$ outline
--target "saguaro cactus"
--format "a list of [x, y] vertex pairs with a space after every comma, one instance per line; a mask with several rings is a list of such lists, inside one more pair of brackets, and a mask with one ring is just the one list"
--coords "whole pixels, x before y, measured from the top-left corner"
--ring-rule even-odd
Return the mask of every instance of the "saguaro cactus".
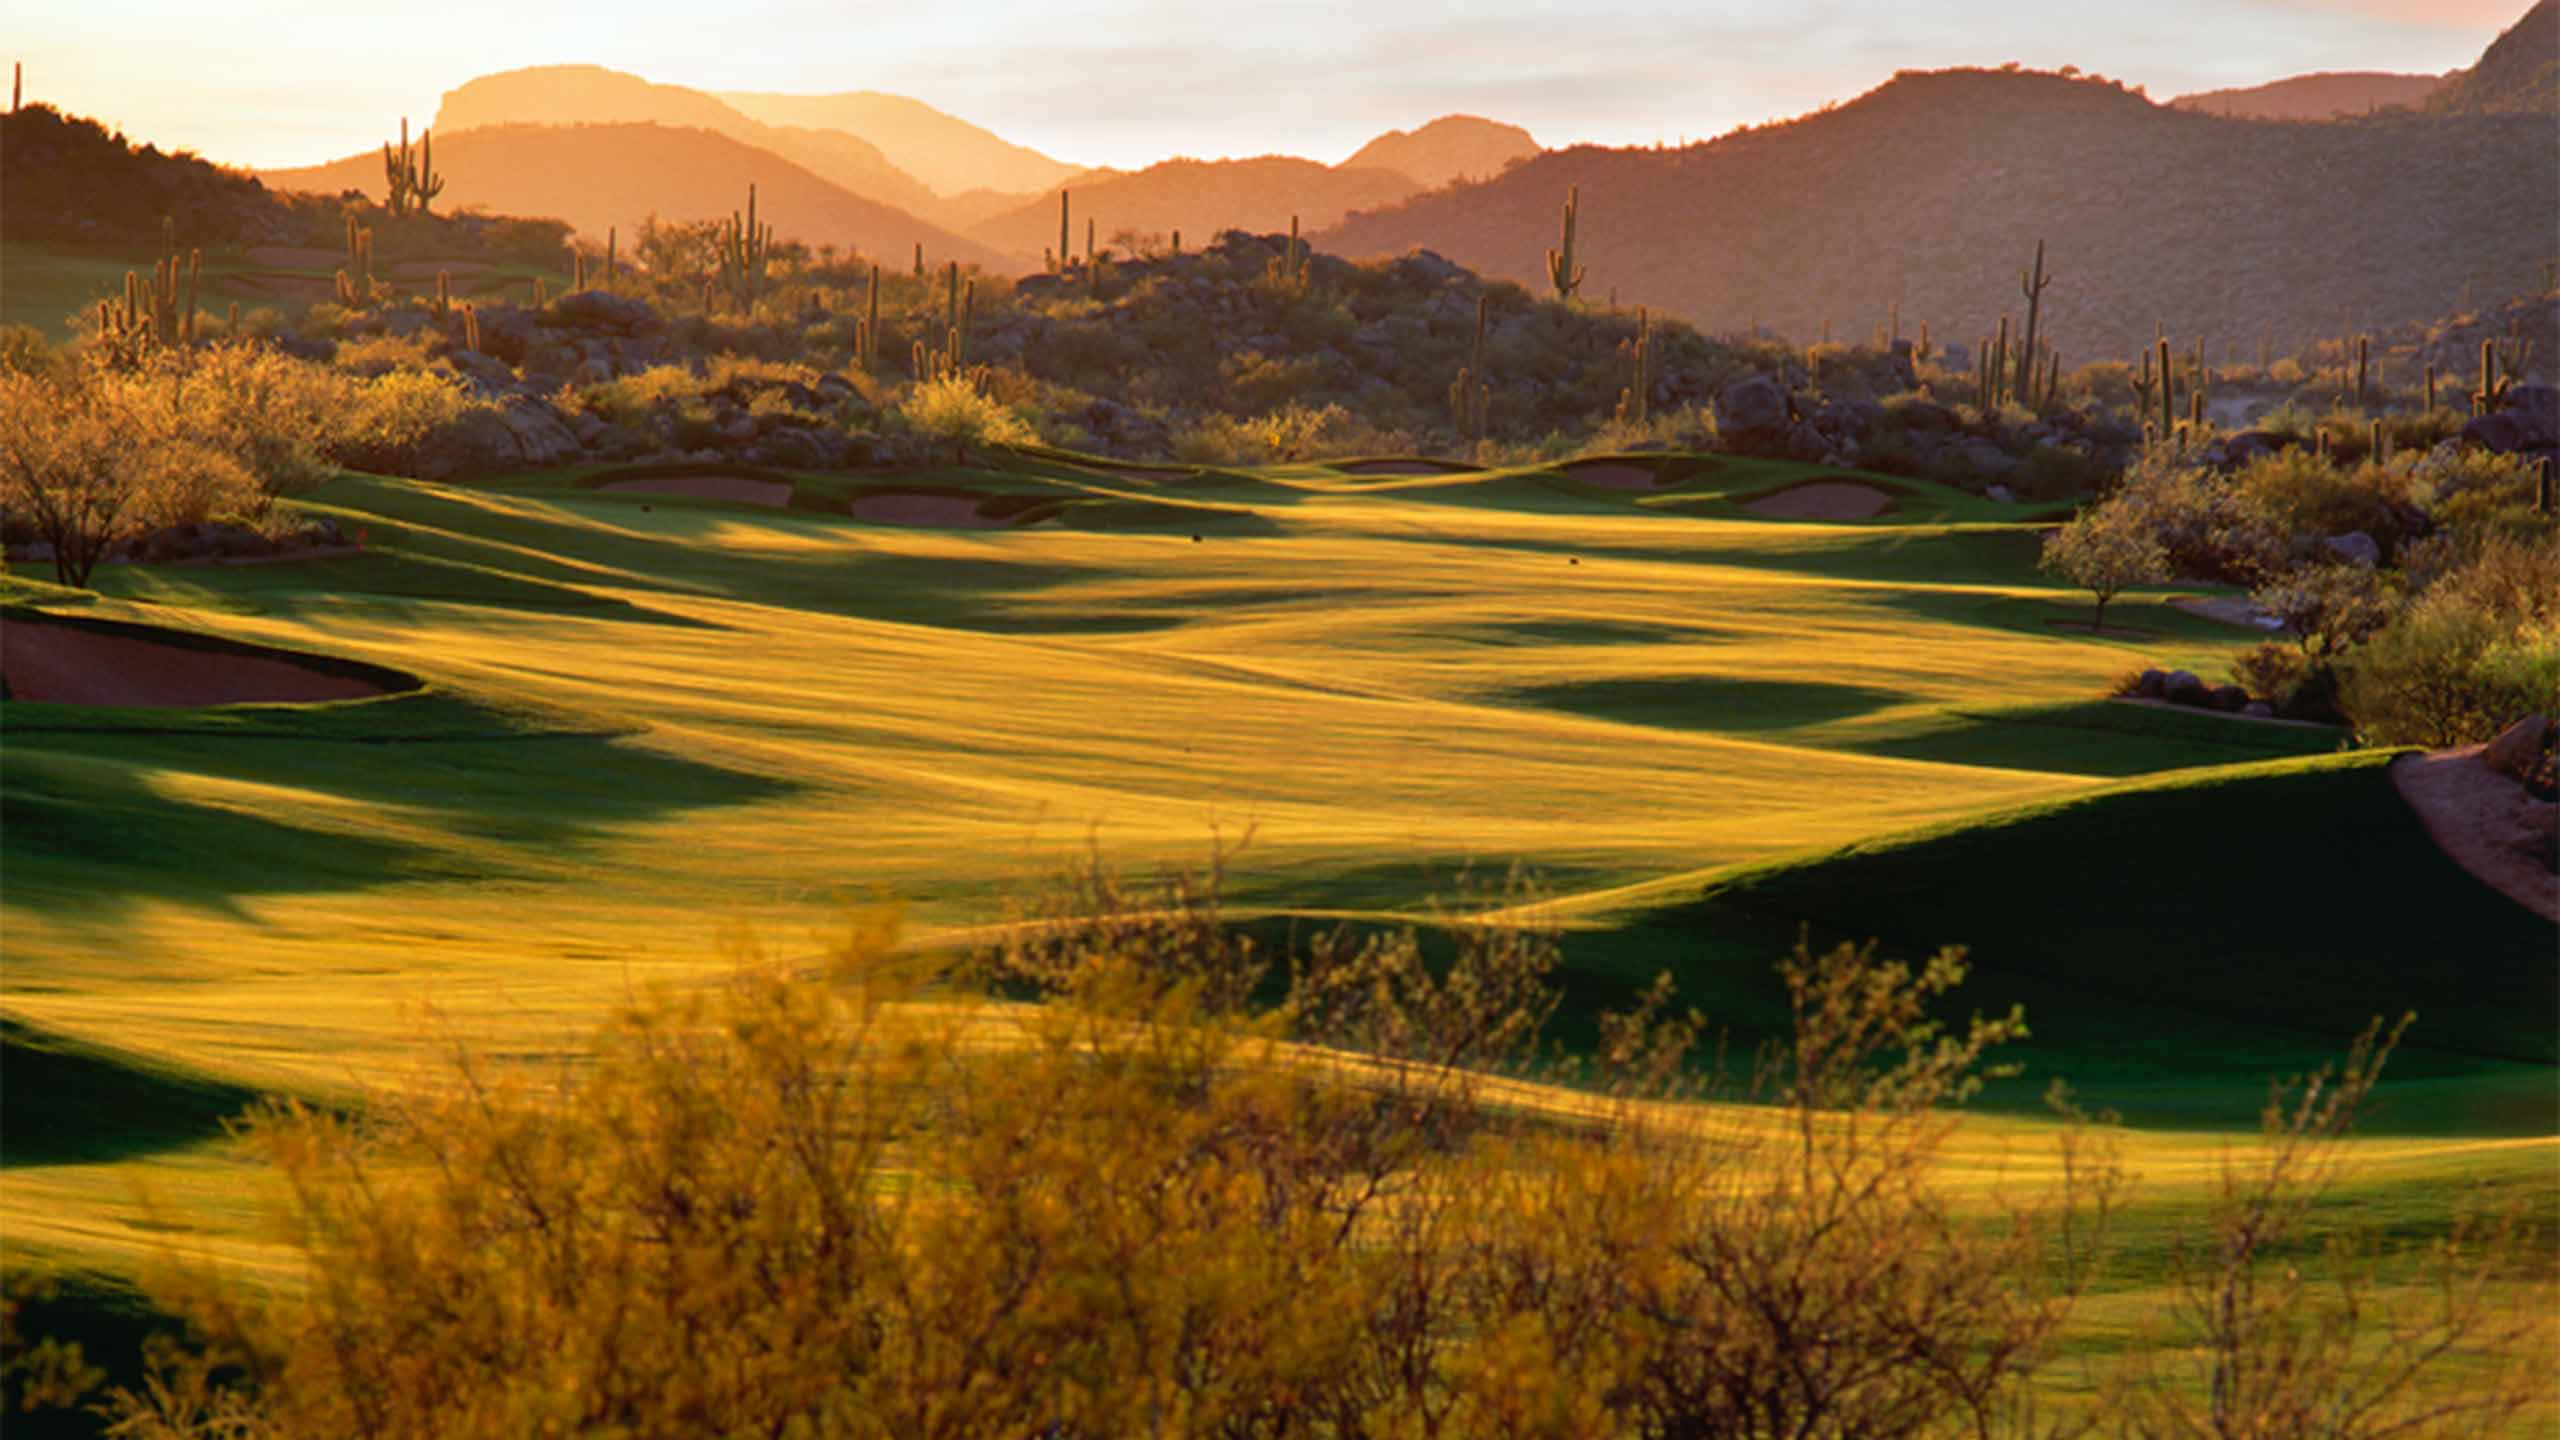
[[2040, 363], [2037, 348], [2040, 318], [2041, 296], [2053, 279], [2044, 270], [2045, 241], [2039, 238], [2032, 267], [2020, 271], [2020, 287], [2028, 305], [2021, 355], [2019, 399], [2032, 410], [2039, 407], [2036, 391], [2037, 371]]
[[772, 240], [772, 226], [758, 222], [757, 189], [751, 182], [744, 216], [734, 211], [719, 237], [718, 268], [723, 285], [730, 291], [740, 309], [750, 311], [762, 286]]
[[1289, 237], [1281, 255], [1274, 257], [1266, 268], [1266, 274], [1275, 287], [1286, 293], [1295, 294], [1304, 289], [1307, 272], [1307, 253], [1300, 234], [1300, 218], [1293, 213]]
[[2358, 410], [2366, 409], [2368, 396], [2369, 337], [2359, 335], [2355, 341], [2354, 404]]
[[1460, 370], [1450, 389], [1450, 402], [1453, 418], [1462, 436], [1472, 441], [1481, 441], [1486, 433], [1490, 400], [1485, 358], [1485, 346], [1490, 295], [1480, 293], [1470, 363]]
[[2165, 439], [2175, 430], [2175, 414], [2172, 352], [2165, 336], [2157, 341], [2160, 378], [2160, 432]]
[[1062, 187], [1059, 196], [1059, 236], [1056, 254], [1056, 263], [1058, 270], [1063, 271], [1070, 263], [1070, 253], [1069, 192]]
[[431, 131], [421, 132], [420, 144], [414, 152], [409, 139], [407, 121], [403, 116], [399, 146], [396, 154], [387, 141], [383, 147], [388, 209], [395, 218], [411, 213], [428, 214], [432, 200], [445, 188], [445, 179], [433, 173]]
[[1578, 212], [1578, 185], [1570, 187], [1562, 210], [1560, 245], [1547, 251], [1547, 266], [1549, 275], [1559, 300], [1570, 301], [1585, 279], [1586, 270], [1576, 263]]
[[1647, 309], [1639, 306], [1636, 337], [1630, 342], [1621, 342], [1630, 357], [1630, 383], [1621, 391], [1615, 417], [1623, 423], [1642, 425], [1649, 419], [1651, 336]]

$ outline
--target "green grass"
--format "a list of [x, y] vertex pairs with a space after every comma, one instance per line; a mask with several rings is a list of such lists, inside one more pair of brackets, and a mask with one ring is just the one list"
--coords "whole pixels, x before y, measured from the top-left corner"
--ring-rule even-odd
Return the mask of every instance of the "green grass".
[[122, 1275], [165, 1242], [266, 1272], [255, 1179], [204, 1140], [218, 1111], [253, 1093], [336, 1099], [408, 1079], [452, 1035], [514, 1060], [557, 1058], [630, 987], [716, 975], [742, 939], [787, 956], [825, 946], [848, 906], [896, 896], [925, 944], [994, 920], [1027, 877], [1095, 848], [1141, 870], [1250, 836], [1232, 864], [1232, 898], [1258, 926], [1426, 918], [1467, 866], [1533, 865], [1567, 921], [1565, 1040], [1664, 968], [1745, 1046], [1777, 1020], [1772, 965], [1805, 924], [1909, 954], [1961, 942], [1978, 965], [1958, 1007], [2028, 1006], [2027, 1077], [1991, 1094], [1985, 1141], [2045, 1135], [2032, 1096], [2055, 1074], [2129, 1117], [2161, 1205], [2190, 1205], [2272, 1074], [2318, 1064], [2373, 1012], [2421, 1011], [2368, 1146], [2376, 1204], [2431, 1175], [2502, 1175], [2551, 1190], [2553, 934], [2437, 856], [2370, 755], [2333, 756], [2337, 734], [2100, 700], [2135, 665], [2183, 666], [2215, 678], [2256, 635], [2185, 615], [2147, 591], [2109, 609], [2147, 641], [2057, 629], [2087, 604], [2033, 571], [2037, 532], [2011, 507], [1903, 481], [1894, 515], [1848, 525], [1754, 519], [1732, 499], [1837, 471], [1734, 459], [1642, 495], [1558, 481], [1552, 468], [1361, 478], [1310, 465], [1166, 478], [1035, 451], [896, 479], [1055, 509], [1043, 524], [969, 532], [857, 524], [838, 507], [872, 479], [795, 475], [801, 502], [781, 510], [594, 491], [575, 470], [457, 486], [348, 474], [297, 502], [368, 535], [365, 554], [293, 565], [101, 569], [93, 598], [11, 578], [4, 598], [368, 661], [422, 677], [424, 691], [380, 700], [183, 712], [0, 711], [9, 1089], [87, 1092], [27, 1153], [12, 1134], [0, 1208], [14, 1245]]

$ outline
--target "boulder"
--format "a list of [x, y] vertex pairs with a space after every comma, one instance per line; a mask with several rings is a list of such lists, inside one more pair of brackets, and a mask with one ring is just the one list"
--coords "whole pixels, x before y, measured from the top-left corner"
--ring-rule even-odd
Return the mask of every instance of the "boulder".
[[2207, 695], [2207, 703], [2211, 708], [2228, 713], [2240, 713], [2249, 703], [2245, 690], [2233, 683], [2211, 688]]
[[2523, 448], [2534, 449], [2560, 445], [2560, 388], [2547, 384], [2520, 384], [2511, 389], [2500, 413], [2513, 418], [2523, 431]]
[[1417, 248], [1395, 262], [1394, 271], [1397, 278], [1404, 283], [1427, 288], [1434, 288], [1469, 276], [1467, 271], [1434, 251]]
[[1822, 460], [1832, 448], [1819, 429], [1809, 423], [1799, 422], [1789, 429], [1786, 437], [1784, 452], [1787, 458], [1801, 461], [1814, 462]]
[[2322, 545], [2332, 554], [2350, 564], [2369, 569], [2376, 567], [2381, 560], [2381, 551], [2377, 542], [2366, 532], [2359, 530], [2324, 538]]
[[2226, 464], [2239, 465], [2279, 452], [2288, 443], [2286, 437], [2264, 430], [2248, 430], [2229, 436], [2221, 442]]
[[2248, 718], [2267, 719], [2273, 718], [2275, 714], [2274, 708], [2269, 702], [2262, 700], [2254, 700], [2247, 703], [2240, 712]]
[[1907, 431], [1937, 433], [1954, 431], [1961, 428], [1961, 421], [1954, 411], [1933, 401], [1913, 400], [1897, 406], [1895, 410]]
[[763, 437], [752, 452], [755, 463], [788, 469], [825, 469], [828, 457], [811, 430], [803, 428], [776, 429]]
[[2005, 476], [2017, 470], [2021, 462], [1992, 441], [1979, 437], [1969, 437], [1950, 447], [1949, 455], [1975, 476], [1989, 479]]
[[645, 302], [596, 290], [585, 290], [562, 296], [551, 305], [548, 318], [552, 324], [568, 328], [634, 335], [657, 326], [657, 316]]
[[2198, 676], [2182, 669], [2169, 672], [2164, 678], [2161, 698], [2175, 704], [2197, 706], [2204, 704], [2208, 696], [2208, 689]]
[[474, 406], [419, 440], [408, 468], [420, 479], [443, 480], [490, 472], [515, 465], [521, 454], [514, 431], [496, 409]]
[[583, 448], [576, 434], [547, 403], [519, 396], [509, 398], [496, 414], [515, 441], [518, 461], [525, 466], [538, 468], [562, 464], [579, 458]]
[[2550, 741], [2552, 722], [2548, 715], [2535, 713], [2516, 719], [2483, 748], [2480, 759], [2487, 768], [2520, 781], [2526, 779], [2539, 764], [2544, 750]]
[[2167, 673], [2155, 668], [2145, 668], [2138, 678], [2134, 693], [2141, 698], [2160, 699], [2165, 697]]
[[1994, 482], [1985, 488], [1985, 497], [1995, 502], [2006, 504], [2012, 504], [2018, 502], [2015, 493], [2005, 485]]
[[2499, 453], [2511, 453], [2525, 448], [2528, 441], [2527, 423], [2513, 413], [2503, 412], [2473, 417], [2463, 425], [2459, 438], [2465, 445], [2474, 445]]
[[1791, 426], [1788, 398], [1784, 389], [1766, 376], [1755, 375], [1726, 384], [1714, 399], [1713, 412], [1720, 439], [1726, 448], [1748, 454], [1771, 454], [1784, 449]]

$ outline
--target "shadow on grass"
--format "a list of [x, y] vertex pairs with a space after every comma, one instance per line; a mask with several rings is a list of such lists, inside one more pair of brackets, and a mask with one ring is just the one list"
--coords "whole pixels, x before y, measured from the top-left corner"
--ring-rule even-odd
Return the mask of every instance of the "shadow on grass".
[[9, 819], [0, 841], [10, 904], [68, 919], [104, 922], [147, 898], [237, 914], [241, 897], [351, 890], [420, 879], [489, 878], [498, 862], [422, 840], [372, 834], [186, 798], [157, 781], [161, 775], [190, 776], [323, 794], [548, 858], [590, 842], [611, 829], [686, 810], [753, 803], [793, 791], [794, 783], [669, 756], [608, 735], [534, 732], [491, 737], [398, 739], [345, 733], [304, 735], [295, 744], [256, 743], [279, 734], [68, 731], [14, 735], [0, 754], [0, 797]]
[[[1630, 972], [1648, 952], [1673, 970], [1686, 998], [1755, 1037], [1782, 1016], [1783, 995], [1768, 968], [1809, 922], [1816, 942], [1875, 939], [1903, 959], [1962, 944], [1973, 968], [1950, 1017], [2023, 1003], [2034, 1034], [2015, 1051], [2032, 1076], [1987, 1098], [2004, 1108], [2036, 1109], [2034, 1092], [2054, 1076], [2137, 1123], [2253, 1124], [2267, 1078], [2334, 1060], [2370, 1019], [2419, 1013], [2396, 1077], [2442, 1082], [2372, 1128], [2435, 1134], [2478, 1122], [2476, 1081], [2489, 1076], [2504, 1122], [2541, 1134], [2560, 1120], [2551, 1014], [2560, 1007], [2559, 931], [2454, 865], [2395, 792], [2382, 755], [2228, 769], [2120, 788], [1703, 876], [1685, 899], [1668, 896], [1612, 933], [1571, 940], [1568, 957]], [[2542, 1103], [2517, 1102], [2512, 1076], [2540, 1068]]]
[[1898, 692], [1856, 685], [1760, 680], [1726, 676], [1686, 676], [1581, 681], [1516, 688], [1503, 694], [1510, 702], [1628, 724], [1716, 733], [1753, 733], [1791, 729], [1850, 718], [1904, 701]]
[[104, 1164], [221, 1136], [225, 1122], [240, 1115], [260, 1097], [252, 1090], [167, 1068], [52, 1033], [22, 1021], [0, 1016], [0, 1135], [0, 1167]]
[[2131, 706], [2103, 700], [1940, 712], [1896, 734], [1860, 737], [1839, 746], [1856, 753], [1941, 763], [2122, 778], [2178, 769], [2330, 753], [2339, 748], [2345, 733], [2332, 728], [2263, 724], [2217, 714]]

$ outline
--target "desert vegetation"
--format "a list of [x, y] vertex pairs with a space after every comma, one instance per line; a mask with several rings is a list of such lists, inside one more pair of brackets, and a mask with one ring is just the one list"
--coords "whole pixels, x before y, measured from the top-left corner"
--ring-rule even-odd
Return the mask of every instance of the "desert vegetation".
[[[877, 915], [810, 972], [748, 960], [722, 986], [634, 997], [583, 1048], [593, 1061], [549, 1079], [458, 1042], [442, 1085], [381, 1098], [361, 1120], [292, 1104], [263, 1111], [240, 1134], [281, 1176], [305, 1283], [258, 1297], [181, 1264], [155, 1290], [198, 1338], [157, 1348], [147, 1380], [106, 1400], [116, 1434], [488, 1433], [545, 1424], [657, 1434], [806, 1427], [829, 1433], [1656, 1434], [2069, 1434], [2286, 1434], [2317, 1414], [2327, 1435], [2484, 1433], [2533, 1402], [2546, 1319], [2518, 1289], [2535, 1249], [2511, 1214], [2409, 1244], [2344, 1233], [2303, 1273], [2315, 1207], [2339, 1178], [2340, 1146], [2401, 1031], [2367, 1030], [2341, 1066], [2274, 1090], [2258, 1143], [2228, 1158], [2205, 1218], [2171, 1245], [2178, 1303], [2165, 1319], [2195, 1374], [2140, 1351], [2074, 1404], [2036, 1406], [2071, 1314], [2120, 1258], [2133, 1184], [2106, 1129], [2072, 1122], [2010, 1183], [1969, 1195], [1947, 1184], [1960, 1106], [2023, 1023], [2016, 1013], [1947, 1029], [1929, 1015], [1966, 974], [1954, 949], [1914, 966], [1801, 942], [1779, 966], [1791, 1020], [1742, 1090], [1696, 1064], [1704, 1018], [1680, 1008], [1667, 972], [1628, 1012], [1607, 1016], [1585, 1067], [1551, 1076], [1541, 1031], [1560, 1000], [1556, 939], [1515, 887], [1496, 922], [1461, 917], [1436, 965], [1413, 932], [1324, 934], [1285, 956], [1263, 954], [1221, 920], [1213, 876], [1135, 888], [1097, 868], [1056, 892], [1000, 945], [940, 966], [897, 952]], [[80, 1389], [83, 1359], [59, 1349], [23, 1361], [29, 1395]], [[2474, 1379], [2447, 1389], [2430, 1372], [2461, 1356]]]

